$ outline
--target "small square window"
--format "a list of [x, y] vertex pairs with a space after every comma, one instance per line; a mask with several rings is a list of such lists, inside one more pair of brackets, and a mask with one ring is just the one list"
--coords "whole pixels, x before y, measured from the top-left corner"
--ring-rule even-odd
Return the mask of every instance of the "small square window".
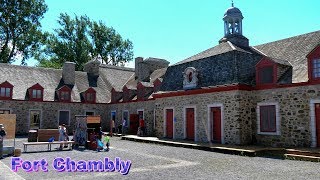
[[273, 66], [266, 66], [268, 67], [264, 67], [260, 69], [259, 70], [259, 83], [262, 84], [268, 84], [273, 83]]

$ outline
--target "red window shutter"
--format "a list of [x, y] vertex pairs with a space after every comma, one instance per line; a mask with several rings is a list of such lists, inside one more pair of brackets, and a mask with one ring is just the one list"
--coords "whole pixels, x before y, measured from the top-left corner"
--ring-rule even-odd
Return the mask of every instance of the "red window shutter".
[[260, 131], [263, 132], [276, 132], [276, 109], [275, 105], [269, 105], [267, 106], [260, 106]]

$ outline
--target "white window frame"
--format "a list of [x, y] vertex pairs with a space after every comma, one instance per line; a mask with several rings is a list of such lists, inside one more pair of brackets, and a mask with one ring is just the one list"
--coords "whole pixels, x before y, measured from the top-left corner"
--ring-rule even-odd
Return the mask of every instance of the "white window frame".
[[187, 127], [186, 120], [187, 122], [186, 117], [186, 109], [189, 108], [193, 108], [194, 110], [194, 134], [195, 132], [194, 136], [194, 140], [195, 142], [198, 141], [197, 130], [197, 110], [196, 105], [191, 105], [189, 106], [184, 106], [183, 109], [183, 117], [184, 121], [183, 119], [184, 135], [184, 139], [188, 138], [187, 137]]
[[167, 136], [166, 131], [167, 126], [166, 119], [166, 114], [167, 116], [166, 111], [166, 110], [171, 109], [173, 110], [173, 123], [172, 121], [173, 125], [173, 137], [171, 138], [176, 139], [175, 134], [175, 122], [176, 124], [175, 119], [175, 108], [173, 107], [165, 107], [163, 111], [163, 120], [164, 118], [163, 123], [163, 128], [164, 134], [163, 132], [163, 137], [166, 137]]
[[145, 122], [145, 114], [144, 109], [137, 109], [137, 115], [138, 114], [140, 114], [138, 112], [141, 111], [143, 112], [143, 119]]
[[57, 128], [59, 126], [60, 114], [61, 111], [68, 111], [69, 112], [68, 125], [65, 126], [70, 126], [70, 122], [71, 112], [70, 110], [58, 110], [58, 115], [57, 124]]
[[317, 143], [316, 125], [316, 121], [315, 108], [315, 104], [320, 104], [320, 99], [311, 99], [310, 102], [310, 122], [311, 138], [311, 147], [316, 147], [318, 146]]
[[117, 115], [117, 111], [116, 110], [112, 110], [110, 113], [110, 122], [112, 119], [112, 114], [115, 113], [115, 119], [114, 119], [116, 122]]
[[[279, 103], [277, 102], [259, 102], [261, 103], [257, 103], [257, 112], [256, 110], [257, 116], [257, 134], [264, 135], [281, 135], [280, 127], [281, 129], [280, 114]], [[276, 110], [276, 132], [261, 132], [260, 125], [260, 106], [275, 106]]]
[[225, 140], [224, 123], [224, 107], [222, 103], [211, 103], [213, 104], [208, 104], [207, 107], [207, 117], [208, 135], [207, 133], [208, 141], [211, 142], [212, 140], [212, 132], [213, 130], [212, 131], [211, 120], [211, 108], [217, 107], [220, 108], [221, 112], [221, 144], [225, 144]]

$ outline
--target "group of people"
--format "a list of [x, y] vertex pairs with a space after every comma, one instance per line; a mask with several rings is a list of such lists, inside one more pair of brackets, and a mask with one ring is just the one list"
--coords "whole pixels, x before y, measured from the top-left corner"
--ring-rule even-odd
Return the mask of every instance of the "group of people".
[[[118, 131], [116, 131], [115, 120], [113, 119], [109, 122], [111, 123], [110, 126], [110, 135], [111, 137], [114, 135], [112, 134], [116, 132], [122, 134], [123, 134], [123, 135], [128, 133], [128, 122], [126, 118], [124, 118], [122, 122], [123, 123], [118, 126]], [[144, 136], [146, 134], [145, 121], [141, 118], [140, 118], [138, 123], [139, 123], [137, 134], [139, 136]]]
[[113, 134], [113, 133], [118, 132], [116, 133], [123, 134], [127, 134], [128, 132], [128, 124], [127, 119], [124, 118], [121, 124], [119, 124], [118, 128], [116, 131], [115, 120], [113, 119], [111, 120], [110, 129], [110, 135], [112, 138]]

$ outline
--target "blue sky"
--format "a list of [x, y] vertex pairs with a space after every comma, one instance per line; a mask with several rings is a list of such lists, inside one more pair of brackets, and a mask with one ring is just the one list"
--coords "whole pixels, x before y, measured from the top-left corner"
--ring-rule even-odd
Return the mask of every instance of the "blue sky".
[[[65, 12], [69, 14], [86, 15], [90, 18], [97, 21], [101, 20], [109, 26], [114, 27], [123, 37], [132, 40], [134, 47], [134, 56], [165, 58], [173, 64], [218, 44], [219, 39], [223, 37], [223, 22], [222, 18], [226, 9], [231, 6], [231, 0], [46, 0], [49, 9], [41, 22], [44, 30], [51, 31], [55, 28], [58, 28], [57, 21], [59, 14]], [[242, 12], [244, 17], [243, 22], [243, 33], [250, 41], [250, 45], [256, 45], [289, 37], [314, 31], [320, 30], [319, 0], [262, 0], [258, 1], [248, 0], [234, 0], [235, 6], [239, 8]], [[29, 61], [28, 65], [34, 64]]]

